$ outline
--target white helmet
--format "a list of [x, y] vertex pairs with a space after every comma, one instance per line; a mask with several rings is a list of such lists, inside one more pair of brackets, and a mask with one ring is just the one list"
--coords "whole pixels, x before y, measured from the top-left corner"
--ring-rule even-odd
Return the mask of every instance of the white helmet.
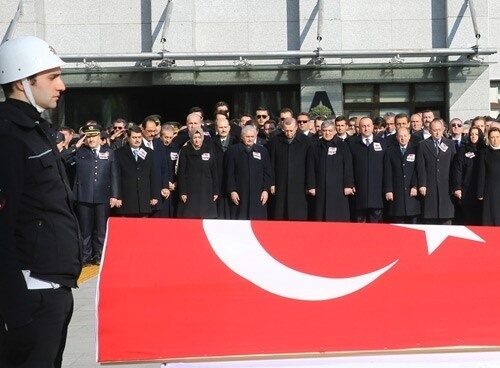
[[4, 84], [20, 80], [36, 74], [43, 71], [62, 66], [65, 63], [55, 54], [55, 50], [47, 43], [39, 38], [32, 36], [25, 36], [11, 39], [0, 45], [0, 84]]

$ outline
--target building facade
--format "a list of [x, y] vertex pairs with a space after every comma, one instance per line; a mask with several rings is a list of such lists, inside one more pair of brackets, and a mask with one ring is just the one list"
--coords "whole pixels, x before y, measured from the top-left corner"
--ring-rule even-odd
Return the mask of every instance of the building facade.
[[[496, 0], [376, 0], [368, 2], [363, 0], [268, 0], [126, 0], [114, 2], [99, 0], [61, 1], [34, 0], [22, 2], [22, 14], [12, 36], [35, 35], [47, 40], [68, 63], [64, 69], [68, 90], [52, 118], [62, 125], [79, 126], [87, 119], [95, 119], [105, 124], [118, 117], [136, 121], [149, 114], [159, 113], [167, 120], [182, 120], [190, 106], [201, 106], [209, 117], [215, 101], [228, 100], [234, 115], [254, 111], [257, 106], [266, 105], [275, 113], [282, 107], [308, 111], [319, 104], [329, 106], [336, 115], [381, 115], [387, 111], [410, 113], [430, 108], [446, 119], [457, 117], [465, 120], [478, 115], [497, 115], [500, 111], [500, 67], [498, 50], [500, 46], [500, 2]], [[0, 35], [4, 34], [18, 7], [19, 1], [0, 0]]]

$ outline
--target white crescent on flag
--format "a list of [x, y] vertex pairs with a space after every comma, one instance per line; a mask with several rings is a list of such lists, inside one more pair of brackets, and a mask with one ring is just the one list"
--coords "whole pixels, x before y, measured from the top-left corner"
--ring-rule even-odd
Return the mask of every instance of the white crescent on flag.
[[[308, 301], [320, 301], [342, 297], [364, 288], [390, 269], [396, 264], [398, 259], [381, 268], [371, 272], [353, 277], [341, 278], [324, 277], [296, 271], [279, 262], [266, 251], [255, 236], [250, 221], [236, 220], [203, 220], [203, 228], [213, 250], [223, 263], [237, 274], [263, 289], [271, 293], [287, 298]], [[234, 234], [239, 234], [236, 239]], [[228, 227], [232, 231], [227, 231]]]

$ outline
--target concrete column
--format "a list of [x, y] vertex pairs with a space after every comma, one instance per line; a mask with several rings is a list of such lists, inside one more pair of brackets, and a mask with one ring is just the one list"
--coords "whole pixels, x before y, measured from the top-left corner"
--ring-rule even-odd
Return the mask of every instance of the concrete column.
[[[469, 119], [479, 115], [484, 115], [488, 114], [490, 109], [489, 96], [490, 81], [489, 78], [489, 69], [487, 65], [483, 65], [476, 67], [454, 67], [448, 69], [448, 98], [450, 119], [457, 117], [463, 120]], [[467, 1], [461, 0], [446, 0], [447, 12], [446, 16], [447, 26], [447, 47], [456, 48], [473, 47], [476, 43], [470, 10]], [[488, 46], [489, 27], [488, 14], [488, 1], [474, 1], [481, 37], [479, 40], [479, 45]], [[483, 61], [487, 61], [486, 57]]]

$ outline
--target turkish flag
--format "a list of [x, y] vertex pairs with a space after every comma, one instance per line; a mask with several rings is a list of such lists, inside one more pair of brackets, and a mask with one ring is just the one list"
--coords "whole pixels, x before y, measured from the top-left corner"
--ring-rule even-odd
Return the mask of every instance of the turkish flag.
[[500, 346], [500, 232], [494, 227], [406, 227], [387, 224], [368, 224], [159, 219], [111, 219], [108, 223], [108, 234], [98, 289], [98, 361], [103, 362], [266, 355], [317, 354], [325, 352], [373, 351], [460, 346]]

